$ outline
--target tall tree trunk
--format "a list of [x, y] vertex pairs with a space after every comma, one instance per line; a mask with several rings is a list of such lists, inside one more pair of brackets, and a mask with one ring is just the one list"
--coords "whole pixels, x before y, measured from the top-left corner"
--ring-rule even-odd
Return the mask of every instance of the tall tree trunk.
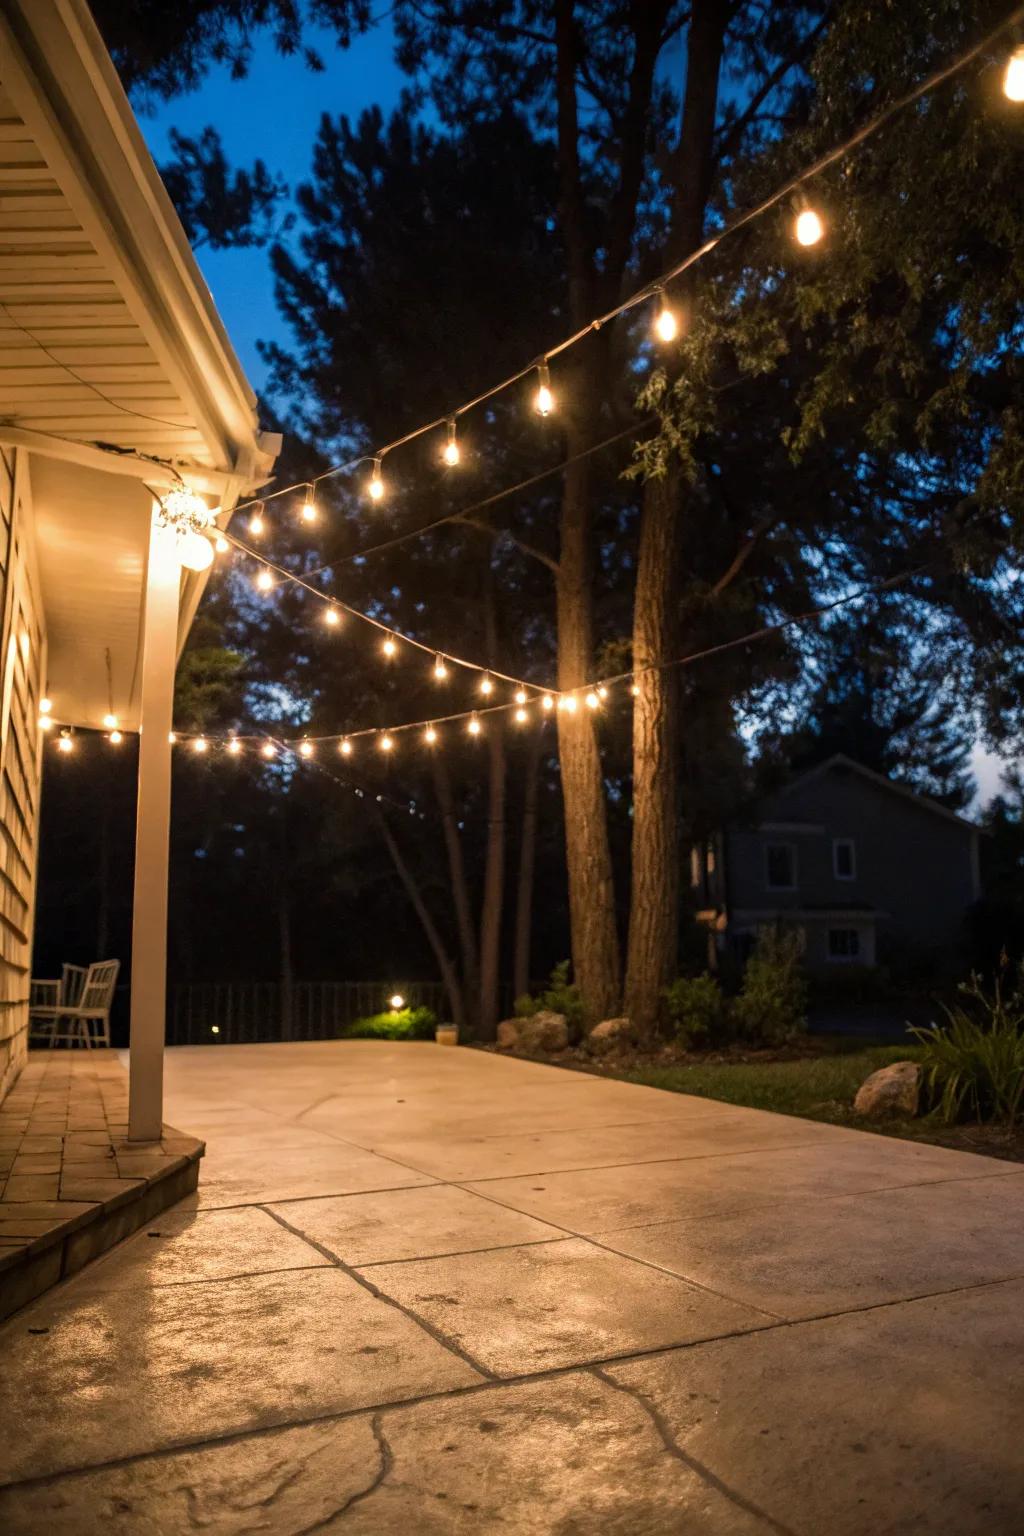
[[[650, 1037], [657, 1025], [661, 990], [675, 965], [678, 944], [679, 912], [678, 848], [676, 835], [679, 726], [675, 705], [678, 683], [671, 670], [639, 671], [644, 667], [656, 668], [672, 658], [676, 633], [678, 543], [685, 489], [677, 469], [671, 464], [663, 478], [645, 484], [634, 606], [634, 664], [637, 669], [633, 740], [633, 813], [631, 899], [625, 992], [625, 1009], [641, 1035]], [[675, 171], [675, 193], [668, 256], [671, 265], [700, 243], [711, 182], [719, 74], [730, 7], [727, 0], [693, 0], [688, 38], [686, 87]], [[687, 282], [680, 295], [686, 317], [691, 311], [692, 289]]]
[[405, 860], [383, 813], [378, 811], [377, 819], [383, 840], [432, 950], [450, 1003], [453, 1021], [461, 1031], [466, 1027], [466, 1013], [463, 994], [455, 964], [446, 949], [413, 875]]
[[448, 861], [451, 889], [461, 956], [463, 984], [467, 998], [476, 998], [479, 984], [479, 970], [476, 937], [469, 895], [462, 844], [447, 765], [441, 753], [433, 753], [432, 766], [436, 794], [441, 814], [442, 829]]
[[[495, 715], [487, 724], [488, 776], [488, 826], [480, 926], [480, 980], [478, 1026], [479, 1039], [494, 1040], [498, 1020], [501, 938], [504, 897], [506, 835], [506, 759], [503, 716]], [[497, 621], [491, 549], [489, 542], [483, 573], [483, 608], [486, 656], [490, 665], [497, 665], [498, 649]]]
[[523, 783], [523, 797], [515, 921], [513, 976], [513, 993], [516, 998], [528, 994], [530, 986], [532, 916], [537, 833], [537, 814], [543, 735], [539, 729], [530, 739]]

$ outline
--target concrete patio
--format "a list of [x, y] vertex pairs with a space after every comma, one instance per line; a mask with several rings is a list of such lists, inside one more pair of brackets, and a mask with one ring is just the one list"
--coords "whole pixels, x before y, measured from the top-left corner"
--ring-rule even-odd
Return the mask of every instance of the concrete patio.
[[466, 1050], [354, 1042], [169, 1051], [167, 1119], [208, 1142], [197, 1193], [2, 1325], [0, 1528], [59, 1536], [347, 1532], [674, 1533], [816, 1536], [998, 1536], [1021, 1531], [1024, 1484], [1024, 1175], [1018, 1165], [717, 1104]]

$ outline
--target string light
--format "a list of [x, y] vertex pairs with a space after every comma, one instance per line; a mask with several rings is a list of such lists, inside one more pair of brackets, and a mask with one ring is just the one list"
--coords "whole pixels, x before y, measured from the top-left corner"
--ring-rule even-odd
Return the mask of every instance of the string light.
[[175, 745], [177, 741], [177, 734], [173, 731], [168, 732], [168, 744]]
[[456, 423], [454, 418], [450, 418], [447, 423], [447, 440], [443, 452], [443, 459], [445, 464], [450, 467], [454, 467], [459, 464], [461, 455], [456, 436]]
[[109, 730], [117, 728], [118, 722], [118, 717], [113, 712], [109, 712], [104, 716], [103, 723], [104, 727]]
[[229, 742], [227, 748], [228, 753], [232, 755], [239, 755], [241, 751], [241, 744], [236, 738], [232, 737]]
[[224, 538], [222, 534], [218, 534], [214, 543], [214, 549], [217, 554], [224, 554], [228, 552], [230, 548], [228, 541]]
[[524, 688], [519, 688], [515, 694], [515, 702], [521, 705], [527, 703], [527, 694]]
[[385, 494], [385, 487], [382, 476], [382, 457], [374, 457], [373, 468], [368, 488], [368, 493], [372, 501], [380, 502]]
[[346, 737], [341, 739], [338, 750], [340, 754], [346, 757], [352, 755], [352, 744]]
[[386, 732], [379, 737], [379, 746], [381, 751], [390, 752], [393, 748], [394, 744], [392, 736]]
[[390, 658], [396, 654], [397, 650], [397, 643], [393, 637], [389, 636], [382, 642], [382, 650], [384, 655]]
[[480, 691], [483, 695], [488, 696], [493, 692], [493, 682], [489, 674], [485, 673], [480, 684]]
[[603, 700], [607, 698], [608, 690], [604, 684], [600, 684], [596, 691], [599, 699]]
[[54, 722], [49, 714], [43, 713], [38, 716], [38, 725], [41, 730], [45, 732], [51, 730]]
[[824, 226], [820, 216], [813, 208], [805, 207], [797, 215], [794, 226], [794, 232], [797, 242], [804, 247], [810, 247], [820, 242], [824, 233]]
[[198, 572], [207, 569], [213, 561], [214, 553], [213, 545], [204, 534], [194, 531], [185, 534], [181, 540], [178, 553], [181, 564], [187, 569]]
[[442, 656], [438, 654], [434, 661], [433, 673], [435, 680], [439, 682], [445, 680], [448, 675], [448, 669]]
[[257, 502], [256, 507], [249, 519], [248, 524], [249, 533], [256, 537], [260, 537], [265, 531], [264, 507], [262, 502]]
[[598, 694], [594, 691], [589, 691], [585, 697], [585, 701], [588, 708], [595, 710], [599, 707], [600, 701]]
[[39, 706], [40, 713], [44, 715], [49, 715], [52, 710], [52, 700], [48, 697], [44, 697], [40, 699]]
[[438, 739], [435, 727], [432, 724], [427, 726], [424, 732], [424, 740], [427, 745], [434, 745]]
[[57, 743], [58, 748], [61, 752], [66, 754], [72, 752], [74, 748], [74, 744], [70, 732], [66, 731], [62, 731]]
[[121, 731], [115, 728], [115, 729], [109, 732], [108, 739], [111, 744], [118, 745], [122, 742], [123, 738]]
[[273, 742], [265, 741], [261, 749], [261, 754], [265, 759], [270, 760], [275, 758], [277, 754], [277, 749]]
[[255, 579], [255, 585], [259, 591], [267, 593], [273, 590], [274, 586], [274, 579], [270, 570], [264, 567], [260, 570]]
[[535, 397], [535, 409], [540, 416], [547, 417], [554, 408], [554, 397], [550, 385], [550, 375], [548, 363], [544, 362], [537, 367], [538, 385]]
[[208, 749], [208, 744], [204, 736], [197, 736], [192, 743], [193, 751], [197, 754], [201, 755], [206, 753]]
[[299, 752], [302, 757], [306, 759], [312, 758], [315, 750], [313, 744], [306, 739], [299, 745]]
[[655, 319], [654, 326], [655, 332], [659, 340], [666, 343], [673, 341], [678, 333], [678, 324], [676, 314], [669, 305], [664, 287], [656, 290], [659, 303], [658, 312]]
[[306, 490], [306, 494], [301, 509], [301, 518], [307, 523], [314, 523], [317, 519], [318, 513], [316, 505], [314, 485], [308, 484]]
[[541, 701], [542, 707], [545, 711], [551, 711], [554, 707], [554, 699], [550, 693], [545, 693], [542, 697]]
[[339, 610], [334, 604], [330, 604], [325, 610], [324, 619], [325, 624], [329, 627], [338, 627], [341, 623], [341, 616]]
[[528, 711], [522, 707], [516, 709], [514, 717], [517, 723], [525, 723], [528, 719]]
[[1004, 94], [1011, 102], [1018, 103], [1024, 102], [1024, 44], [1016, 48], [1008, 60], [1004, 76], [1003, 87]]
[[482, 725], [475, 711], [470, 718], [467, 729], [470, 735], [476, 736], [482, 733]]
[[563, 695], [562, 706], [569, 713], [576, 713], [578, 705], [576, 697], [573, 694]]

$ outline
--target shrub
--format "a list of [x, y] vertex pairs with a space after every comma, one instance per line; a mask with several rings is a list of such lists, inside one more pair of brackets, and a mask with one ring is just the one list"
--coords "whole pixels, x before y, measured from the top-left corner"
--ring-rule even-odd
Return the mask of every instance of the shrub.
[[1024, 1099], [1024, 998], [1019, 985], [1005, 997], [1002, 976], [997, 978], [991, 992], [986, 992], [978, 976], [973, 974], [969, 982], [961, 985], [960, 992], [972, 1001], [967, 1005], [942, 1006], [949, 1023], [910, 1030], [924, 1046], [923, 1066], [925, 1089], [938, 1117], [948, 1125], [964, 1119], [976, 1122], [998, 1121], [1014, 1126], [1020, 1118]]
[[570, 961], [566, 960], [556, 965], [551, 974], [547, 988], [536, 997], [526, 994], [514, 1000], [514, 1011], [517, 1017], [529, 1017], [543, 1009], [563, 1015], [566, 1019], [571, 1041], [579, 1039], [584, 1031], [584, 1010], [583, 1001], [577, 986], [569, 982]]
[[782, 1044], [806, 1030], [807, 984], [801, 968], [803, 944], [801, 935], [794, 930], [775, 927], [763, 929], [744, 970], [742, 986], [734, 1005], [734, 1016], [740, 1032], [752, 1039], [771, 1045]]
[[726, 1002], [718, 982], [711, 974], [706, 972], [694, 978], [680, 977], [664, 990], [664, 996], [667, 1012], [678, 1042], [685, 1050], [695, 1043], [708, 1044], [725, 1036], [727, 1017]]
[[341, 1031], [342, 1038], [361, 1039], [419, 1040], [433, 1038], [438, 1019], [434, 1012], [427, 1007], [407, 1008], [392, 1010], [357, 1019]]

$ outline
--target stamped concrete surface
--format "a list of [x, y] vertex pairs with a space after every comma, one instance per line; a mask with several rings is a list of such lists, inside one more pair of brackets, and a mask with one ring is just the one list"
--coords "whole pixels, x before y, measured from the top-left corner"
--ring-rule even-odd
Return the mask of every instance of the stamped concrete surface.
[[476, 1052], [423, 1045], [350, 1042], [169, 1051], [167, 1117], [208, 1142], [200, 1190], [0, 1328], [0, 1530], [62, 1536], [352, 1532], [662, 1533], [701, 1536], [970, 1536], [1020, 1532], [1024, 1502], [1024, 1173], [1017, 1165], [718, 1104]]

